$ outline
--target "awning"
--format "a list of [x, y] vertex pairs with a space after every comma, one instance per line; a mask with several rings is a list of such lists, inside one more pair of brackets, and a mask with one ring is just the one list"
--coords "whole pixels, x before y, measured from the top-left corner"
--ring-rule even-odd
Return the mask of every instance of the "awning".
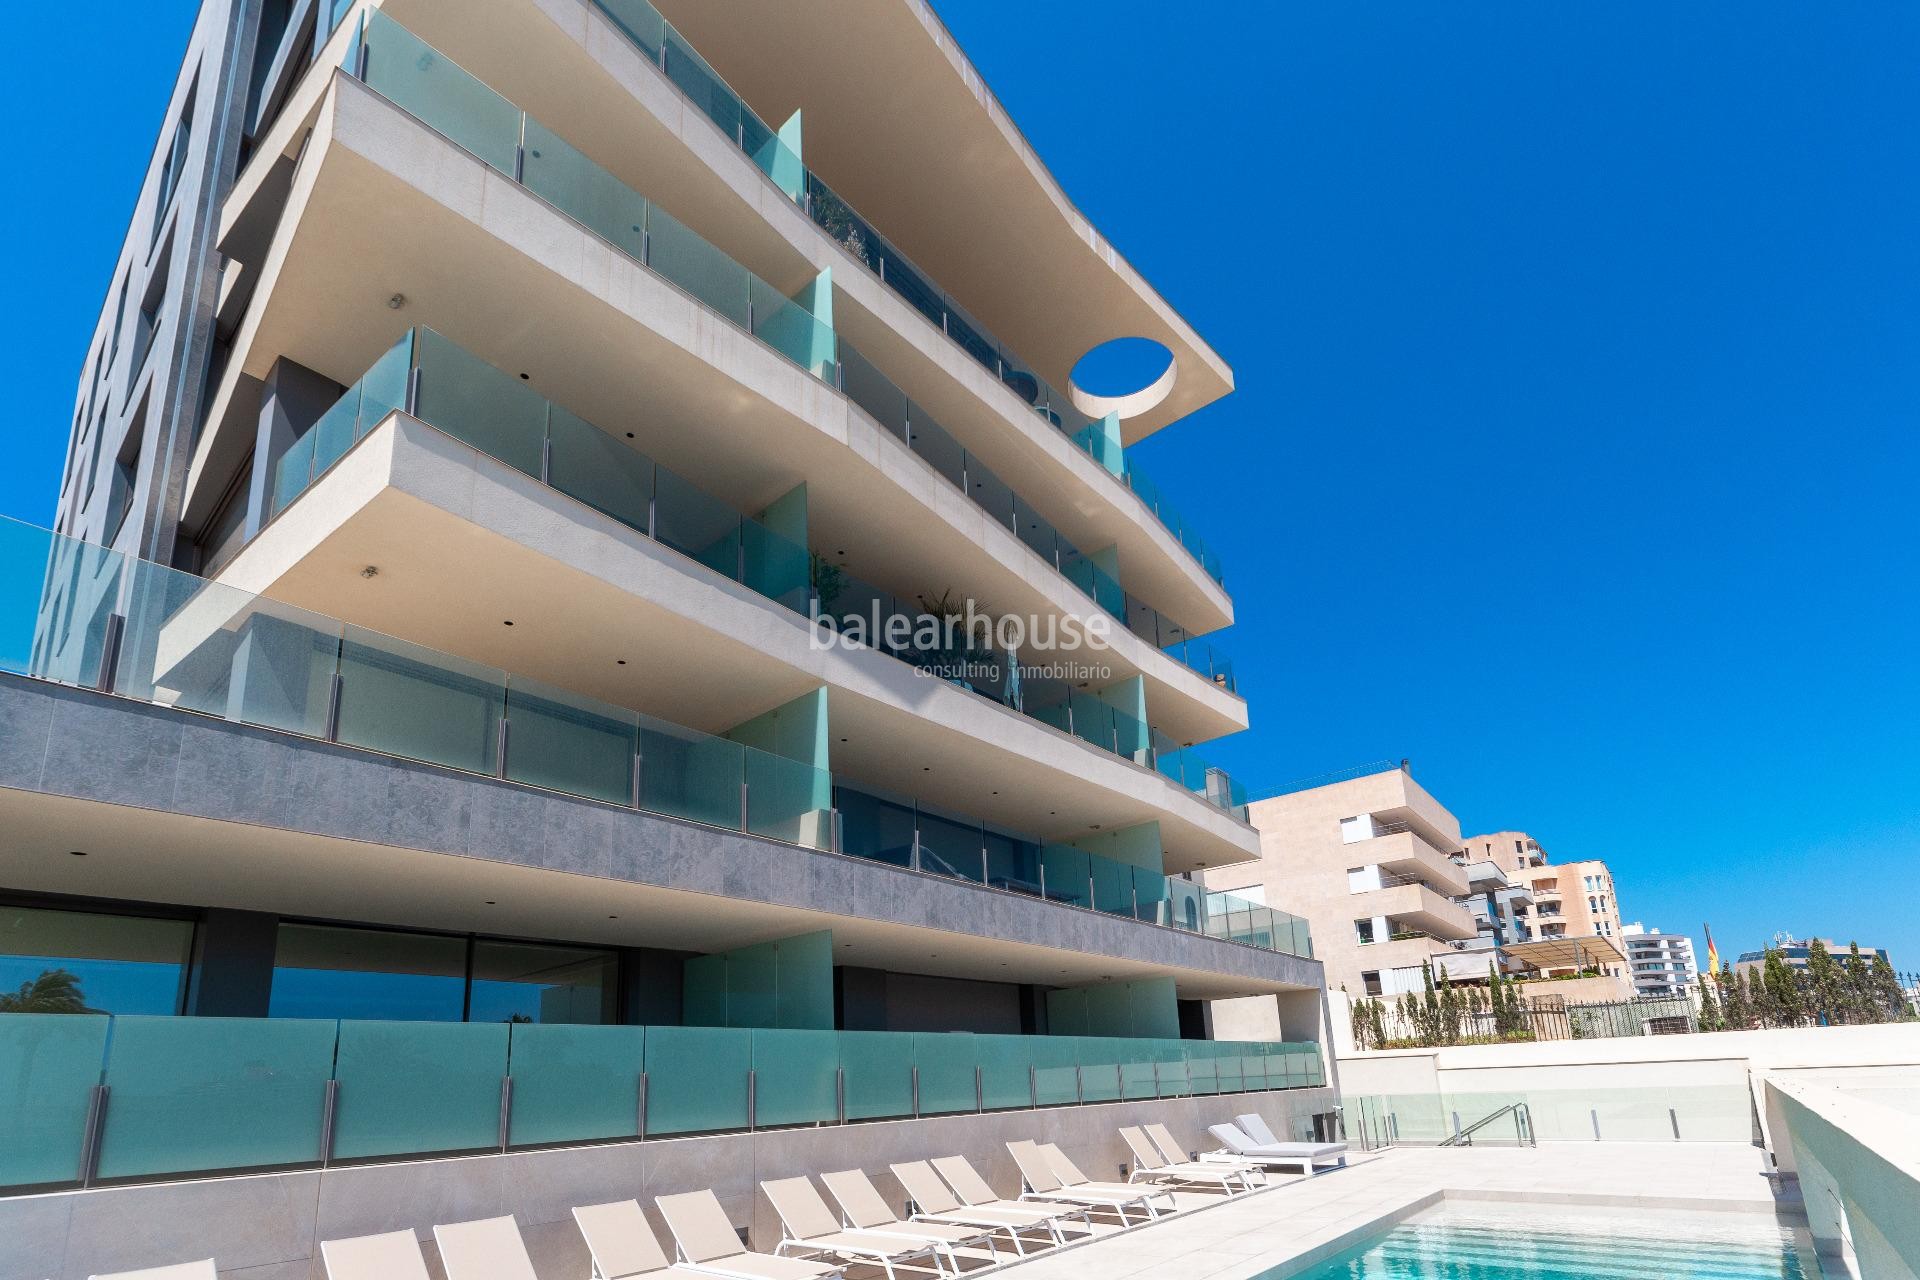
[[1541, 939], [1503, 945], [1502, 949], [1506, 955], [1535, 969], [1578, 968], [1625, 962], [1626, 957], [1612, 939], [1596, 935], [1580, 937]]

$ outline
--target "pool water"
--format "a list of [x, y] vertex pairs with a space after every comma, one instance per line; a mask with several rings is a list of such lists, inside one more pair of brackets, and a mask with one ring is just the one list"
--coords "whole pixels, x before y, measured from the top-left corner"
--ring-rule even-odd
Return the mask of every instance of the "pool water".
[[1335, 1259], [1299, 1275], [1296, 1280], [1820, 1280], [1820, 1273], [1793, 1234], [1768, 1219], [1729, 1214], [1599, 1212], [1538, 1204], [1521, 1210], [1444, 1208], [1401, 1223]]

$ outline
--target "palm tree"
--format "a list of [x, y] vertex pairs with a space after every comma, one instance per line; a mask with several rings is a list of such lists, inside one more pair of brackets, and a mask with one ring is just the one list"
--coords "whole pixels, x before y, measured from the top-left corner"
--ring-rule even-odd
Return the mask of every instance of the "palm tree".
[[98, 1012], [86, 1006], [79, 978], [66, 968], [54, 968], [21, 985], [16, 993], [0, 994], [0, 1013], [84, 1014]]

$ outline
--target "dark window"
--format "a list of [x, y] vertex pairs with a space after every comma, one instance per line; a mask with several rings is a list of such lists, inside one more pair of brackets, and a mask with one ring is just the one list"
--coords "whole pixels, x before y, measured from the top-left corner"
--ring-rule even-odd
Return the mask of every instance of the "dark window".
[[1363, 992], [1369, 996], [1379, 996], [1383, 994], [1383, 988], [1379, 972], [1375, 971], [1362, 972]]
[[278, 935], [269, 1011], [272, 1017], [372, 1019], [424, 1021], [461, 1021], [465, 1007], [466, 940], [457, 937], [297, 924], [281, 924]]
[[468, 1018], [469, 1022], [588, 1023], [617, 1023], [617, 957], [611, 952], [556, 946], [483, 940], [475, 942]]
[[1375, 940], [1374, 923], [1372, 919], [1355, 920], [1355, 929], [1358, 942], [1362, 944], [1372, 944]]
[[191, 922], [140, 917], [0, 906], [0, 1012], [149, 1014], [172, 1015], [181, 1012], [194, 930]]

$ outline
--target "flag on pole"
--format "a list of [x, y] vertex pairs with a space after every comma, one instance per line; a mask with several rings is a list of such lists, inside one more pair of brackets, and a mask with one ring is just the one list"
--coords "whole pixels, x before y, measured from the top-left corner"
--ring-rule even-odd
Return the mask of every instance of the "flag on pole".
[[1710, 977], [1717, 977], [1721, 969], [1721, 963], [1717, 947], [1712, 938], [1710, 927], [1703, 922], [1703, 929], [1705, 933], [1707, 946], [1707, 972]]

